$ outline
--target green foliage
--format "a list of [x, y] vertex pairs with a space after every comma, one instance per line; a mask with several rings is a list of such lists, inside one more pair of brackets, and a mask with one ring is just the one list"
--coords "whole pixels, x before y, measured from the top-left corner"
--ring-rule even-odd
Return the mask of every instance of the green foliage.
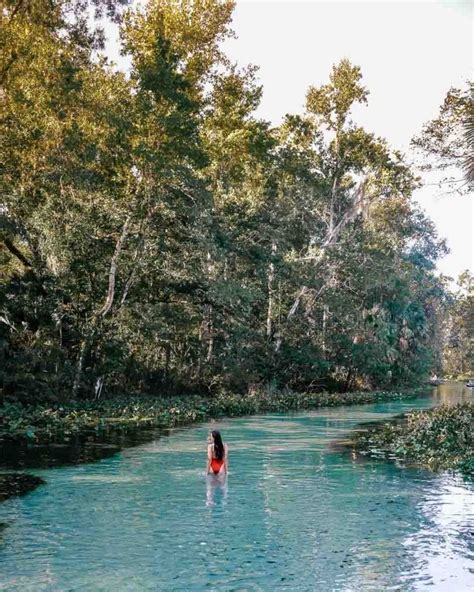
[[444, 357], [443, 371], [446, 376], [455, 378], [460, 377], [471, 378], [474, 374], [474, 277], [466, 270], [458, 279], [458, 292], [451, 296], [452, 301], [444, 321], [443, 331]]
[[380, 428], [358, 433], [355, 438], [355, 447], [374, 457], [385, 457], [405, 463], [426, 466], [434, 470], [451, 469], [458, 469], [467, 473], [474, 474], [474, 403], [461, 403], [454, 406], [444, 406], [428, 411], [418, 411], [409, 413], [403, 423], [386, 423]]
[[[32, 3], [30, 11], [9, 2], [1, 17], [0, 50], [0, 197], [0, 380], [3, 397], [31, 402], [54, 401], [127, 393], [247, 391], [250, 384], [269, 384], [306, 391], [384, 388], [417, 383], [439, 364], [437, 344], [445, 291], [432, 272], [445, 247], [410, 197], [419, 182], [410, 166], [386, 141], [355, 125], [350, 118], [353, 105], [368, 102], [360, 68], [345, 60], [334, 66], [327, 84], [308, 90], [306, 112], [288, 116], [277, 129], [255, 116], [262, 92], [253, 66], [240, 69], [222, 53], [221, 42], [230, 35], [233, 1], [152, 0], [120, 17], [123, 49], [133, 62], [129, 77], [114, 71], [100, 52], [100, 32], [81, 15], [82, 2]], [[118, 16], [121, 3], [96, 1], [95, 6], [108, 8]]]

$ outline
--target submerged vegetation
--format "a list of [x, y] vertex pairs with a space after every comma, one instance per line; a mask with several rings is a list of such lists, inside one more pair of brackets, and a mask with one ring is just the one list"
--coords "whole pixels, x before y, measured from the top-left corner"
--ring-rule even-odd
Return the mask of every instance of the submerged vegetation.
[[[46, 482], [41, 478], [34, 475], [23, 473], [9, 473], [1, 474], [0, 472], [0, 502], [4, 501], [10, 497], [24, 495], [35, 489], [40, 485], [44, 484]], [[0, 531], [7, 525], [0, 523]]]
[[452, 406], [443, 406], [427, 411], [415, 411], [408, 413], [404, 421], [387, 423], [380, 427], [357, 433], [354, 440], [354, 445], [356, 449], [376, 458], [387, 458], [408, 464], [424, 466], [434, 470], [455, 469], [474, 475], [474, 403], [465, 402]]
[[[222, 53], [222, 42], [231, 35], [232, 0], [150, 0], [130, 10], [120, 1], [38, 1], [33, 4], [6, 2], [0, 17], [0, 341], [0, 390], [5, 400], [29, 403], [76, 400], [131, 394], [246, 392], [249, 385], [270, 383], [297, 391], [384, 389], [417, 383], [433, 370], [440, 373], [442, 322], [449, 302], [444, 281], [434, 275], [436, 261], [447, 249], [411, 195], [421, 182], [407, 159], [387, 142], [351, 121], [352, 108], [369, 102], [360, 67], [344, 60], [334, 66], [325, 85], [309, 87], [303, 113], [287, 115], [277, 127], [255, 115], [262, 93], [254, 66], [239, 68]], [[127, 77], [104, 57], [102, 35], [83, 8], [89, 4], [119, 23], [123, 51], [131, 63]], [[467, 371], [470, 361], [463, 359], [458, 365]]]

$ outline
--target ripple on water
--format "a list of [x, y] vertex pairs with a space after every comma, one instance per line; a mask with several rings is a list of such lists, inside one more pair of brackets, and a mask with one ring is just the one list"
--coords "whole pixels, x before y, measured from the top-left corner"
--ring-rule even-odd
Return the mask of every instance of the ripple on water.
[[[361, 463], [330, 447], [331, 441], [341, 438], [360, 421], [387, 417], [407, 409], [403, 401], [362, 407], [321, 410], [309, 413], [235, 419], [172, 432], [169, 437], [134, 448], [95, 464], [41, 471], [48, 484], [24, 498], [11, 499], [0, 507], [0, 522], [9, 523], [0, 538], [0, 590], [36, 591], [41, 590], [154, 590], [273, 590], [364, 591], [398, 590], [405, 592], [424, 590], [445, 590], [461, 592], [473, 589], [473, 484], [448, 475], [435, 475], [421, 470], [402, 470], [390, 464], [371, 461]], [[207, 431], [218, 426], [229, 444], [231, 474], [225, 480], [204, 476]]]

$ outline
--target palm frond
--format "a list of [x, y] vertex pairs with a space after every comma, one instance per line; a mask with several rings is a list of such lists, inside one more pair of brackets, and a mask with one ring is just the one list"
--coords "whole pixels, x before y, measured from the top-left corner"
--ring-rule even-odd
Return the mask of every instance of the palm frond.
[[465, 172], [466, 180], [469, 186], [474, 186], [474, 101], [471, 99], [463, 125], [464, 129], [464, 134], [466, 145], [466, 153], [463, 165]]

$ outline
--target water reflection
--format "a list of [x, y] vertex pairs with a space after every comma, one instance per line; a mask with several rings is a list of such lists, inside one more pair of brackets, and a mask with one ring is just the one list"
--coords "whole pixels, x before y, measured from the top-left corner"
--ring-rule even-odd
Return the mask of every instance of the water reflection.
[[413, 566], [416, 566], [416, 580], [411, 582], [412, 590], [424, 590], [426, 585], [439, 591], [466, 591], [474, 589], [474, 543], [472, 530], [474, 526], [474, 489], [469, 489], [463, 479], [446, 473], [435, 478], [432, 485], [419, 504], [419, 510], [423, 518], [420, 528], [404, 540], [402, 544], [409, 552], [413, 561], [410, 571], [402, 576], [402, 580], [408, 583], [414, 579]]
[[292, 592], [362, 592], [440, 590], [450, 582], [449, 592], [472, 590], [473, 550], [472, 543], [474, 491], [470, 482], [420, 470], [401, 470], [392, 464], [368, 460], [362, 464], [330, 447], [331, 442], [348, 434], [360, 421], [383, 421], [414, 408], [426, 408], [438, 401], [426, 397], [415, 400], [323, 409], [306, 413], [280, 414], [224, 420], [220, 427], [232, 452], [231, 484], [224, 476], [204, 475], [204, 442], [211, 424], [176, 430], [170, 435], [91, 464], [40, 471], [47, 484], [23, 498], [12, 498], [0, 506], [0, 523], [7, 523], [0, 549], [0, 589], [33, 592], [40, 590], [122, 590], [141, 592], [161, 590], [274, 590]]
[[227, 500], [228, 490], [228, 479], [227, 475], [220, 475], [208, 474], [206, 477], [206, 506], [225, 505]]
[[469, 388], [462, 382], [447, 382], [433, 388], [432, 397], [437, 404], [444, 404], [451, 405], [460, 402], [465, 402], [472, 401], [474, 390]]

